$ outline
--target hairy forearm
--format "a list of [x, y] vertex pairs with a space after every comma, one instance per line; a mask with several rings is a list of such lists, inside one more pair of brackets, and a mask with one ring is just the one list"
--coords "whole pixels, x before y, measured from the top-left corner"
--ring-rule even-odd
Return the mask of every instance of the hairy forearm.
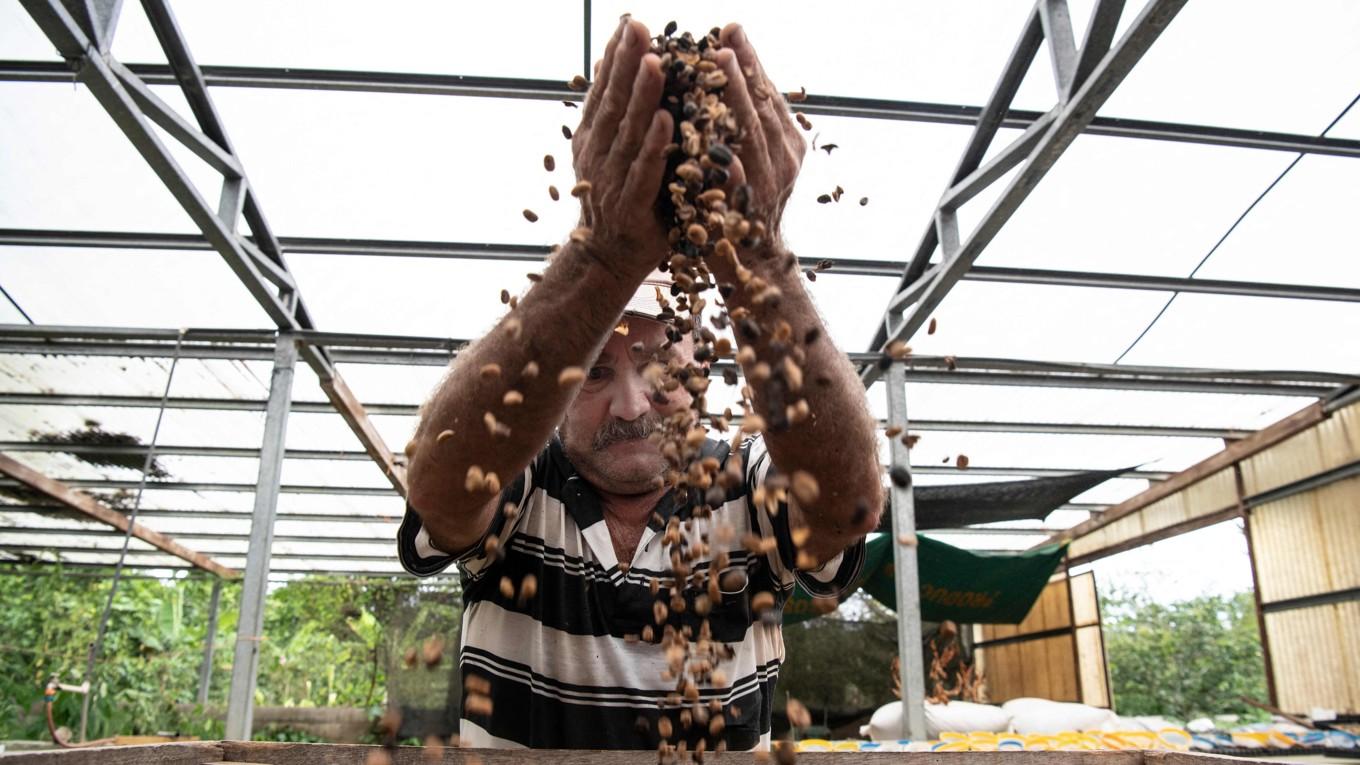
[[477, 542], [492, 518], [496, 486], [511, 483], [538, 453], [551, 436], [581, 384], [559, 384], [559, 375], [569, 367], [587, 367], [607, 338], [629, 297], [645, 275], [626, 272], [591, 245], [569, 242], [537, 282], [487, 336], [460, 352], [442, 383], [422, 410], [408, 473], [411, 507], [418, 513], [436, 545], [452, 553]]
[[[742, 365], [757, 413], [766, 421], [765, 439], [774, 464], [784, 476], [803, 470], [815, 478], [819, 488], [818, 501], [800, 509], [803, 521], [813, 530], [803, 550], [819, 561], [827, 559], [876, 526], [883, 502], [874, 423], [867, 408], [863, 387], [849, 359], [832, 343], [796, 269], [786, 267], [790, 254], [777, 249], [764, 258], [761, 253], [743, 255], [743, 262], [750, 263], [756, 277], [779, 292], [776, 297], [757, 288], [737, 289], [728, 301], [729, 310], [744, 309], [765, 328], [786, 320], [791, 330], [786, 352], [771, 344], [778, 341], [767, 331], [753, 337], [738, 320], [735, 332], [738, 343], [754, 352], [754, 359]], [[758, 380], [766, 370], [757, 368], [761, 363], [769, 365], [773, 374], [793, 348], [800, 347], [805, 355], [800, 364], [801, 384], [781, 401], [772, 399], [766, 386]], [[800, 412], [799, 398], [806, 401], [806, 416]]]

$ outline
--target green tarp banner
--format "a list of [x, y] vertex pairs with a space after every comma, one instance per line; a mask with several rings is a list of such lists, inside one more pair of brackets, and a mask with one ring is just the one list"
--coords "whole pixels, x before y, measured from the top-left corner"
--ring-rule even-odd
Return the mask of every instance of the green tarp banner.
[[[969, 624], [1015, 624], [1023, 620], [1065, 554], [1066, 545], [1050, 545], [1018, 553], [971, 552], [918, 534], [917, 558], [921, 592], [921, 619], [936, 622], [947, 619]], [[884, 534], [869, 539], [866, 546], [864, 566], [856, 585], [891, 610], [896, 608], [892, 536]], [[784, 624], [790, 624], [817, 616], [810, 597], [798, 587], [784, 606]]]

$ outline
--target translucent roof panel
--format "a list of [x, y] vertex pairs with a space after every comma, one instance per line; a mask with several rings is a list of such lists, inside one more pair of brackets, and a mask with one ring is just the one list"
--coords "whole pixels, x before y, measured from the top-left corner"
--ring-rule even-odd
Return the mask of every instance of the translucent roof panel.
[[[935, 336], [919, 335], [912, 340], [918, 352], [1113, 364], [1161, 309], [1170, 295], [1161, 292], [992, 283], [964, 281], [955, 286], [936, 313], [939, 328]], [[1155, 364], [1243, 369], [1287, 369], [1342, 372], [1360, 370], [1356, 351], [1334, 341], [1360, 325], [1360, 304], [1326, 301], [1306, 301], [1187, 293], [1179, 296], [1149, 334], [1124, 361], [1131, 364]], [[1159, 333], [1182, 352], [1143, 350]]]
[[[199, 230], [112, 119], [83, 85], [70, 86], [52, 83], [0, 82], [0, 160], [5, 168], [3, 201], [0, 205], [0, 227], [191, 233]], [[201, 197], [215, 208], [220, 193], [221, 177], [170, 139], [161, 141], [169, 146]], [[159, 87], [154, 92], [186, 114], [178, 89]]]
[[[559, 127], [578, 124], [581, 111], [550, 101], [287, 90], [214, 89], [214, 98], [250, 177], [270, 215], [271, 226], [289, 235], [550, 244], [564, 240], [577, 221], [575, 200], [564, 194], [563, 201], [552, 203], [546, 190], [550, 183], [567, 190], [573, 185], [569, 146]], [[543, 155], [554, 154], [559, 160], [555, 174], [543, 171]], [[521, 215], [524, 208], [532, 208], [541, 218], [532, 225]]]
[[60, 60], [54, 47], [19, 2], [0, 4], [0, 58], [38, 60]]
[[1360, 344], [1341, 341], [1360, 336], [1360, 304], [1316, 301], [1273, 301], [1268, 299], [1198, 294], [1181, 294], [1146, 336], [1125, 358], [1128, 363], [1177, 365], [1198, 364], [1207, 366], [1306, 369], [1353, 374], [1360, 370]]
[[[1183, 469], [1221, 450], [1223, 441], [1216, 439], [1137, 437], [1072, 434], [1034, 434], [931, 431], [918, 434], [922, 437], [911, 451], [913, 465], [952, 467], [956, 455], [967, 455], [973, 466], [1033, 468], [1108, 469], [1142, 467], [1147, 470], [1174, 471]], [[972, 474], [974, 469], [955, 471], [960, 475]]]
[[[1285, 153], [1085, 135], [1078, 137], [1019, 208], [977, 261], [976, 265], [1185, 276], [1256, 197], [1294, 157]], [[959, 210], [961, 238], [969, 234], [1006, 185], [1000, 181]], [[1016, 131], [1006, 131], [997, 138], [997, 150], [1013, 141]]]
[[921, 354], [1015, 358], [1054, 361], [1084, 361], [1111, 362], [1165, 301], [1167, 294], [1148, 291], [1094, 289], [1074, 287], [963, 281], [957, 284], [933, 315], [937, 320], [937, 334], [918, 333], [912, 340], [912, 348]]
[[[1098, 389], [1070, 389], [1046, 387], [963, 385], [907, 383], [908, 419], [1044, 422], [1066, 422], [1084, 424], [1169, 425], [1200, 427], [1258, 429], [1284, 418], [1309, 403], [1309, 399], [1295, 397]], [[882, 416], [887, 411], [882, 399], [871, 390], [869, 399], [872, 410]]]
[[1272, 189], [1208, 259], [1197, 275], [1201, 278], [1311, 284], [1360, 289], [1360, 226], [1354, 214], [1360, 186], [1360, 163], [1351, 158], [1306, 156]]
[[98, 326], [176, 328], [180, 327], [273, 328], [273, 323], [220, 255], [213, 251], [121, 250], [94, 248], [33, 247], [0, 246], [0, 269], [4, 274], [4, 288], [36, 323]]
[[[0, 353], [0, 391], [20, 393], [42, 392], [81, 395], [108, 395], [158, 398], [164, 393], [172, 362], [172, 358], [118, 356], [47, 355]], [[183, 357], [175, 365], [170, 396], [192, 398], [262, 399], [267, 395], [272, 365], [266, 362], [219, 359], [199, 359]]]
[[[813, 116], [813, 132], [804, 133], [808, 148], [796, 186], [784, 211], [783, 230], [788, 246], [801, 256], [837, 260], [907, 260], [916, 246], [916, 238], [923, 231], [972, 131], [962, 126], [824, 116]], [[818, 196], [832, 193], [839, 185], [845, 192], [839, 203], [818, 204]], [[836, 144], [832, 152], [821, 147]]]
[[1354, 43], [1360, 36], [1360, 6], [1346, 0], [1306, 0], [1289, 4], [1285, 13], [1279, 4], [1265, 0], [1211, 0], [1186, 4], [1102, 109], [1104, 115], [1317, 135], [1356, 94], [1355, 71], [1360, 70], [1360, 50]]
[[[625, 1], [593, 2], [592, 49], [600, 52], [615, 31], [620, 14], [631, 12], [657, 34], [669, 20], [676, 20], [680, 28], [699, 34], [732, 21], [741, 22], [777, 87], [795, 91], [804, 86], [811, 93], [906, 100], [980, 104], [986, 99], [1032, 6], [998, 0], [982, 3], [902, 3], [880, 0], [833, 7], [767, 1], [742, 4], [739, 10], [720, 0], [687, 3], [683, 8], [637, 8]], [[815, 41], [814, 46], [782, 44], [788, 40]], [[1052, 103], [1051, 84], [1045, 97]]]
[[[540, 78], [565, 80], [581, 69], [583, 40], [581, 4], [568, 2], [547, 4], [526, 0], [481, 4], [447, 4], [400, 0], [376, 6], [354, 0], [307, 0], [282, 6], [263, 0], [251, 0], [223, 5], [190, 3], [173, 7], [181, 30], [200, 65], [219, 64]], [[126, 62], [163, 61], [163, 53], [139, 6], [125, 5], [114, 45], [114, 54]], [[516, 45], [506, 46], [499, 31], [513, 27]]]

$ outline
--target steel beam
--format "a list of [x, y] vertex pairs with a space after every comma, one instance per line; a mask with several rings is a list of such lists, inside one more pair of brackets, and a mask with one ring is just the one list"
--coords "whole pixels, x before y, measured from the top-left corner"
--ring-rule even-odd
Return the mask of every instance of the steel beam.
[[[907, 380], [916, 383], [1009, 385], [1014, 386], [1117, 389], [1313, 397], [1332, 396], [1341, 386], [1356, 385], [1360, 376], [1305, 371], [1235, 370], [1088, 364], [966, 357], [953, 360], [954, 371], [943, 357], [913, 356], [908, 361]], [[58, 340], [50, 328], [25, 325], [0, 325], [0, 353], [51, 355], [55, 354], [130, 357], [167, 357], [177, 354], [171, 343], [95, 342]], [[448, 347], [462, 340], [407, 338], [407, 349], [333, 349], [328, 353], [336, 362], [393, 365], [447, 366], [453, 353]], [[263, 360], [267, 352], [260, 344], [226, 346], [218, 343], [184, 342], [177, 352], [181, 358], [209, 358]], [[397, 344], [382, 337], [352, 335], [355, 346]], [[880, 360], [879, 353], [847, 353], [852, 362], [866, 364]], [[344, 414], [343, 406], [358, 407], [346, 390], [344, 399], [332, 394], [333, 405]], [[336, 345], [348, 342], [341, 333], [321, 333], [317, 335]], [[436, 351], [420, 350], [422, 342], [441, 348]], [[307, 344], [311, 334], [304, 331], [295, 334]], [[722, 361], [714, 367], [720, 370], [732, 365]], [[27, 338], [34, 334], [35, 339], [5, 340], [9, 337]], [[327, 393], [339, 393], [338, 387]]]
[[[391, 549], [392, 541], [388, 540], [387, 549], [373, 552], [357, 551], [347, 551], [342, 554], [306, 553], [289, 552], [285, 553], [273, 552], [270, 556], [270, 560], [319, 561], [367, 561], [392, 564], [394, 573], [402, 571]], [[45, 551], [63, 554], [68, 553], [105, 554], [112, 555], [115, 563], [121, 552], [121, 546], [111, 547], [101, 547], [93, 545], [52, 544], [48, 545], [25, 543], [4, 543], [0, 548], [6, 551], [40, 553]], [[247, 554], [242, 552], [218, 551], [217, 555], [225, 560], [245, 560]], [[140, 554], [145, 555], [157, 553], [153, 550], [139, 549], [130, 549], [128, 555]]]
[[[386, 525], [401, 522], [401, 513], [384, 514], [380, 513], [324, 513], [278, 512], [275, 520], [279, 522], [295, 522], [335, 524], [339, 523], [382, 524]], [[154, 518], [180, 518], [210, 521], [249, 521], [252, 517], [252, 513], [240, 511], [175, 508], [141, 508], [138, 513], [139, 517]], [[51, 515], [64, 517], [70, 513], [66, 508], [53, 505], [0, 505], [0, 514], [9, 517], [27, 514], [43, 517]], [[1099, 514], [1107, 506], [1093, 503], [1069, 503], [1054, 509], [1059, 511], [1084, 512], [1090, 514]]]
[[[975, 465], [963, 470], [951, 465], [934, 465], [924, 464], [915, 466], [914, 471], [922, 475], [965, 475], [1019, 477], [1060, 477], [1082, 472], [1088, 468], [1060, 467], [1020, 467]], [[393, 488], [377, 486], [352, 486], [292, 484], [280, 486], [280, 493], [290, 494], [373, 496], [381, 497], [398, 496]], [[253, 493], [256, 489], [255, 484], [222, 482], [154, 481], [146, 484], [146, 491], [177, 491]], [[136, 489], [140, 484], [136, 481], [105, 479], [72, 479], [62, 481], [68, 487], [92, 490], [115, 491], [122, 489]], [[1129, 470], [1119, 477], [1162, 482], [1173, 474], [1167, 471]], [[15, 482], [0, 480], [0, 488], [17, 486]], [[158, 446], [157, 453], [166, 453]]]
[[[1360, 289], [1327, 286], [1111, 273], [976, 266], [963, 276], [964, 281], [1200, 293], [1288, 299], [1360, 302]], [[278, 241], [286, 254], [488, 260], [541, 264], [549, 254], [547, 246], [400, 240], [281, 237]], [[153, 250], [201, 251], [213, 249], [203, 237], [191, 234], [139, 233], [0, 228], [0, 246], [35, 246]], [[822, 276], [857, 275], [901, 278], [904, 267], [903, 260], [837, 260], [832, 270]], [[967, 199], [959, 194], [979, 191], [992, 176], [984, 165], [949, 191], [944, 201], [960, 205]], [[818, 262], [818, 258], [801, 258], [800, 268], [810, 268]]]
[[[941, 264], [921, 297], [908, 312], [887, 312], [872, 345], [880, 351], [893, 341], [909, 340], [928, 318], [1072, 142], [1093, 119], [1097, 111], [1183, 6], [1185, 0], [1151, 0], [1122, 39], [1103, 56], [1088, 78], [1071, 98], [1062, 102], [1050, 128], [1037, 143], [1014, 178], [957, 249], [943, 248]], [[988, 106], [1007, 109], [1016, 90], [1011, 84], [1018, 68], [1022, 77], [1034, 55], [1034, 19], [1051, 0], [1038, 0], [1035, 13], [1031, 16]], [[995, 126], [981, 119], [950, 186], [959, 183], [976, 169], [995, 132]], [[899, 291], [911, 289], [919, 277], [913, 270], [924, 271], [925, 261], [929, 256], [923, 241], [905, 272]], [[878, 378], [880, 371], [876, 365], [864, 366], [861, 376], [866, 385]]]
[[976, 266], [963, 276], [965, 280], [973, 281], [1052, 286], [1067, 286], [1227, 295], [1254, 297], [1353, 302], [1360, 302], [1360, 289], [1339, 287], [1147, 275]]
[[[545, 100], [581, 102], [584, 94], [568, 89], [564, 81], [451, 75], [208, 65], [200, 67], [207, 86], [388, 93]], [[1096, 117], [1083, 131], [1090, 135], [1192, 143], [1217, 146], [1360, 158], [1360, 141], [1264, 131], [1112, 117]], [[984, 108], [965, 105], [809, 94], [806, 100], [798, 105], [800, 111], [815, 115], [974, 126]], [[0, 60], [0, 81], [70, 83], [70, 72], [59, 62], [20, 60]], [[128, 67], [149, 85], [173, 85], [178, 84], [169, 66], [152, 64], [135, 64]], [[1033, 110], [1005, 109], [999, 124], [1001, 128], [1024, 130], [1042, 114]]]
[[[386, 578], [410, 577], [398, 568], [390, 571], [367, 568], [344, 569], [340, 568], [281, 567], [271, 569], [272, 573], [282, 577], [297, 575], [323, 575], [348, 577], [356, 575], [365, 575]], [[189, 569], [183, 567], [155, 562], [133, 561], [124, 564], [124, 569], [177, 572]], [[36, 560], [27, 557], [9, 560], [0, 558], [0, 574], [18, 575], [29, 573], [6, 570], [9, 566], [17, 565], [48, 564], [56, 562], [49, 560]], [[113, 562], [105, 563], [64, 560], [60, 562], [63, 569], [105, 570], [113, 567]], [[444, 578], [456, 582], [457, 572], [436, 575], [431, 579]], [[6, 553], [5, 549], [0, 549], [0, 554]]]
[[215, 641], [219, 615], [222, 579], [214, 580], [208, 608], [209, 612], [209, 617], [204, 639], [204, 652], [199, 677], [196, 700], [200, 706], [206, 706], [208, 699], [212, 675]]
[[[1242, 428], [1188, 427], [1179, 426], [975, 420], [917, 420], [912, 423], [913, 432], [973, 432], [1078, 435], [1106, 435], [1234, 440], [1249, 436], [1254, 430]], [[46, 394], [0, 393], [0, 405], [158, 408], [159, 400], [150, 397]], [[137, 455], [145, 452], [145, 446], [67, 444], [26, 441], [0, 441], [0, 452], [33, 451], [84, 454], [92, 453]], [[265, 411], [266, 401], [252, 399], [172, 399], [166, 401], [166, 410]], [[211, 456], [255, 458], [259, 449], [235, 447], [173, 445], [156, 447], [158, 452], [178, 456]], [[286, 459], [368, 459], [367, 453], [358, 451], [291, 449], [286, 452]], [[369, 415], [415, 417], [420, 407], [413, 404], [364, 404]], [[293, 402], [292, 413], [333, 413], [332, 406], [319, 402]], [[729, 423], [740, 426], [742, 417], [735, 415]]]
[[[403, 520], [400, 512], [391, 514], [369, 513], [321, 513], [277, 512], [274, 519], [279, 522], [306, 522], [331, 524], [340, 523], [371, 523], [389, 525]], [[252, 512], [177, 508], [143, 508], [138, 511], [139, 518], [184, 518], [208, 521], [250, 521], [253, 516]], [[10, 517], [19, 514], [31, 514], [41, 516], [53, 515], [61, 517], [69, 515], [69, 509], [54, 505], [0, 505], [0, 514]]]
[[255, 494], [255, 502], [238, 618], [238, 626], [226, 720], [225, 738], [235, 740], [251, 740], [254, 699], [270, 561], [286, 437], [286, 430], [298, 352], [296, 343], [291, 335], [281, 334], [277, 340], [263, 443]]
[[[118, 532], [96, 527], [39, 527], [7, 526], [0, 529], [0, 535], [66, 536], [93, 539], [120, 538]], [[278, 543], [311, 543], [333, 545], [355, 544], [362, 545], [379, 545], [390, 549], [394, 543], [391, 535], [376, 537], [308, 534], [302, 535], [285, 535], [275, 534], [272, 541]], [[244, 542], [250, 540], [250, 533], [206, 532], [178, 532], [175, 538], [215, 542]], [[215, 555], [241, 555], [216, 549]], [[326, 554], [311, 554], [315, 557], [326, 557]]]
[[[124, 514], [104, 505], [88, 495], [74, 490], [72, 486], [52, 479], [5, 455], [0, 455], [0, 472], [15, 480], [18, 484], [38, 492], [68, 508], [137, 538], [152, 546], [221, 577], [235, 577], [238, 573], [202, 553], [186, 548], [170, 537], [140, 525], [131, 524]], [[129, 488], [136, 488], [140, 482], [128, 481]]]
[[[915, 540], [916, 530], [909, 449], [899, 440], [890, 440], [889, 456], [894, 470], [905, 471], [908, 479], [905, 486], [890, 481], [889, 490], [893, 540], [910, 540], [911, 544], [893, 543], [894, 573], [896, 593], [897, 635], [902, 701], [902, 738], [917, 741], [927, 739], [924, 715], [925, 676], [921, 646], [920, 585]], [[905, 379], [900, 365], [894, 364], [888, 371], [886, 384], [889, 420], [905, 429], [908, 425]]]

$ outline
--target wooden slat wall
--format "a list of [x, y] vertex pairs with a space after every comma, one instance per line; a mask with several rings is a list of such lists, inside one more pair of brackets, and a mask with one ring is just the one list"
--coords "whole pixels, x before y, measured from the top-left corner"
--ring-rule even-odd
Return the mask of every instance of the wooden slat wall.
[[1356, 652], [1360, 643], [1360, 601], [1346, 602], [1265, 614], [1265, 625], [1269, 641], [1279, 706], [1288, 711], [1305, 714], [1313, 707], [1331, 708], [1342, 714], [1360, 713], [1360, 655]]
[[1331, 417], [1265, 451], [1243, 461], [1242, 468], [1246, 494], [1250, 496], [1299, 480], [1309, 477], [1360, 459], [1360, 403], [1333, 413]]
[[1093, 706], [1110, 707], [1111, 703], [1100, 619], [1099, 603], [1094, 573], [1087, 572], [1069, 579], [1074, 624], [1076, 657], [1080, 682], [1081, 702]]
[[[979, 669], [985, 674], [988, 697], [991, 702], [1000, 703], [1013, 698], [1033, 696], [1064, 701], [1081, 701], [1077, 669], [1077, 645], [1074, 635], [1070, 633], [978, 648], [976, 654]], [[1063, 574], [1050, 581], [1024, 620], [1018, 625], [976, 625], [974, 631], [975, 640], [979, 643], [1073, 628], [1068, 578]]]
[[[1360, 477], [1353, 477], [1251, 509], [1250, 526], [1257, 578], [1278, 704], [1288, 711], [1306, 712], [1313, 707], [1330, 707], [1344, 714], [1360, 714], [1360, 601], [1323, 604], [1271, 612], [1271, 603], [1360, 588]], [[1335, 413], [1330, 419], [1242, 463], [1244, 485], [1247, 495], [1266, 491], [1360, 459], [1360, 404]]]
[[[1289, 711], [1306, 712], [1314, 706], [1330, 707], [1352, 715], [1360, 712], [1360, 602], [1327, 604], [1271, 613], [1268, 608], [1270, 603], [1360, 587], [1360, 476], [1252, 509], [1251, 529], [1261, 600], [1266, 607], [1265, 623], [1279, 706]], [[1297, 455], [1273, 464], [1280, 466], [1296, 465]]]

